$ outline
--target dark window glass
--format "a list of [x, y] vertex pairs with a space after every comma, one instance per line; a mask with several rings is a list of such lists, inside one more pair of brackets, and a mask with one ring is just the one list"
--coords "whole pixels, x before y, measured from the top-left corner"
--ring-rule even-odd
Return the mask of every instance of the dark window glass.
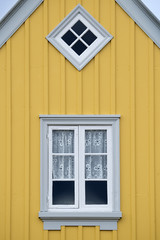
[[73, 205], [74, 203], [74, 181], [54, 181], [52, 185], [52, 196], [53, 196], [52, 200], [52, 204], [55, 205]]
[[69, 30], [70, 31], [68, 31], [61, 37], [69, 46], [75, 41], [77, 37]]
[[91, 45], [97, 38], [89, 29], [82, 37], [83, 40], [89, 45]]
[[79, 39], [72, 47], [73, 50], [79, 55], [81, 55], [87, 48]]
[[72, 26], [72, 29], [79, 35], [80, 35], [85, 31], [87, 27], [79, 20]]
[[107, 204], [108, 200], [107, 199], [107, 181], [86, 181], [85, 186], [86, 202], [86, 204]]

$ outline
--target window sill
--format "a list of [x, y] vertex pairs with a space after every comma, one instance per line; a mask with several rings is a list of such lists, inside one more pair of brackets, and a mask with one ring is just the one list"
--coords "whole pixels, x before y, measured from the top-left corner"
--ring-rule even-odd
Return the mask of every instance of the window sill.
[[122, 217], [122, 213], [120, 211], [116, 212], [105, 212], [87, 211], [83, 212], [77, 211], [75, 212], [71, 211], [63, 212], [53, 211], [51, 212], [39, 212], [39, 217], [44, 223], [44, 230], [60, 230], [62, 225], [63, 226], [100, 226], [100, 230], [117, 230], [117, 224], [118, 220]]

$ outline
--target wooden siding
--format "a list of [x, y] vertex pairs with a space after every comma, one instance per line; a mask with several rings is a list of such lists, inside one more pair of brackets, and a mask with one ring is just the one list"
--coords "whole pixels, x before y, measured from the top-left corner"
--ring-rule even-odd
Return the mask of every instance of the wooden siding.
[[[7, 240], [93, 240], [143, 240], [160, 240], [160, 193], [159, 189], [160, 181], [160, 126], [160, 50], [119, 6], [112, 0], [45, 0], [43, 4], [37, 9], [0, 50], [0, 207], [0, 240]], [[40, 127], [39, 114], [120, 114], [120, 152], [121, 208], [123, 215], [122, 219], [118, 222], [118, 231], [100, 231], [98, 227], [62, 227], [61, 231], [44, 231], [42, 222], [38, 217], [40, 206]], [[78, 4], [79, 3], [105, 27], [115, 38], [79, 73], [44, 37]]]

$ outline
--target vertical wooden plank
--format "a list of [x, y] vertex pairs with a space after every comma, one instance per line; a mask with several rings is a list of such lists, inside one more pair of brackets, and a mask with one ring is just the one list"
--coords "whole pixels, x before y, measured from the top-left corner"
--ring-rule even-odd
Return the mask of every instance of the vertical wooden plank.
[[149, 183], [150, 203], [149, 209], [150, 213], [150, 239], [155, 240], [155, 88], [154, 69], [154, 59], [153, 42], [150, 38], [149, 40], [148, 46], [149, 50], [149, 58], [148, 56], [149, 64], [148, 72], [149, 80], [149, 150], [149, 176], [150, 180]]
[[95, 227], [83, 227], [83, 240], [96, 240], [95, 237]]
[[131, 224], [131, 234], [132, 240], [135, 240], [136, 238], [136, 192], [135, 187], [136, 189], [136, 154], [135, 156], [136, 151], [135, 138], [136, 138], [135, 133], [136, 135], [135, 128], [136, 128], [135, 121], [135, 113], [136, 115], [135, 106], [136, 108], [135, 101], [136, 96], [135, 89], [135, 24], [133, 20], [130, 20], [130, 83], [131, 81], [130, 88], [131, 106], [130, 105], [131, 111], [131, 118], [130, 116], [131, 122], [131, 149], [130, 154], [131, 166], [130, 170], [131, 180]]
[[156, 219], [156, 240], [159, 239], [160, 239], [160, 232], [159, 228], [160, 224], [160, 193], [159, 189], [160, 177], [160, 160], [159, 162], [160, 150], [159, 144], [160, 142], [160, 130], [159, 126], [160, 120], [160, 105], [159, 107], [160, 99], [160, 80], [159, 82], [160, 76], [160, 50], [155, 44], [154, 49], [154, 68], [155, 86], [155, 90], [154, 88], [155, 94], [155, 203], [156, 211], [155, 215]]
[[61, 229], [61, 240], [66, 240], [66, 230], [65, 226], [62, 226]]
[[12, 121], [11, 108], [12, 108], [11, 103], [11, 96], [12, 98], [11, 91], [12, 86], [11, 79], [11, 40], [9, 39], [6, 44], [7, 48], [6, 50], [7, 62], [7, 77], [6, 82], [7, 80], [6, 95], [6, 104], [7, 102], [6, 111], [6, 181], [6, 224], [6, 240], [10, 240], [11, 234], [11, 165], [11, 155], [12, 151], [11, 132]]
[[69, 226], [65, 227], [66, 235], [66, 240], [78, 240], [78, 227], [72, 227], [74, 226], [70, 227], [71, 226], [67, 227]]
[[30, 159], [29, 134], [30, 129], [29, 122], [29, 115], [30, 109], [29, 111], [30, 104], [29, 97], [30, 95], [29, 90], [30, 84], [29, 86], [30, 76], [29, 57], [30, 57], [29, 52], [29, 19], [27, 19], [25, 23], [25, 70], [24, 89], [25, 87], [24, 98], [24, 104], [25, 110], [24, 115], [25, 113], [24, 121], [25, 119], [24, 128], [24, 152], [25, 172], [25, 190], [24, 217], [24, 238], [25, 240], [29, 240], [30, 239], [29, 232], [30, 232], [29, 225], [29, 221], [30, 213], [29, 215], [30, 197], [29, 199], [30, 191], [30, 171], [29, 173], [30, 166], [30, 162], [29, 164]]
[[82, 5], [82, 0], [76, 0], [77, 5], [80, 4]]
[[49, 240], [61, 240], [61, 231], [57, 230], [53, 230], [55, 231], [48, 231]]
[[113, 238], [113, 231], [100, 231], [100, 240], [112, 240]]
[[44, 21], [43, 19], [44, 23], [44, 39], [45, 39], [44, 42], [44, 114], [48, 114], [48, 108], [49, 110], [48, 103], [48, 97], [49, 99], [48, 93], [49, 95], [48, 86], [48, 63], [49, 65], [48, 56], [48, 43], [46, 39], [45, 38], [48, 35], [48, 2], [49, 1], [45, 0], [43, 4], [43, 11]]
[[12, 197], [11, 206], [11, 232], [12, 232], [11, 236], [12, 240], [23, 239], [24, 237], [24, 227], [25, 195], [25, 162], [24, 157], [25, 139], [24, 134], [25, 136], [25, 110], [24, 106], [25, 98], [24, 99], [25, 93], [25, 84], [24, 82], [25, 76], [25, 26], [24, 24], [12, 37], [11, 53], [12, 75], [12, 174], [11, 183], [12, 188], [11, 199]]
[[100, 240], [100, 228], [101, 227], [97, 226], [95, 228], [95, 238], [96, 240]]
[[[65, 114], [66, 112], [66, 66], [65, 61], [66, 61], [64, 56], [61, 53], [60, 62], [61, 66], [61, 70], [60, 75], [61, 73], [60, 80], [60, 90], [61, 88], [60, 97], [60, 108], [61, 114]], [[60, 11], [61, 21], [65, 16], [65, 0], [60, 0]]]
[[[99, 102], [100, 108], [100, 114], [110, 114], [111, 112], [111, 86], [111, 42], [110, 42], [98, 53], [99, 55], [99, 98], [100, 104]], [[105, 29], [111, 33], [111, 20], [110, 13], [111, 5], [111, 1], [110, 1], [103, 0], [99, 1], [99, 11], [100, 15], [99, 17], [99, 21]]]
[[[81, 70], [83, 73], [83, 84], [82, 82], [83, 87], [82, 92], [83, 90], [83, 114], [94, 114], [95, 109], [94, 104], [95, 93], [94, 80], [94, 74], [95, 68], [94, 70], [95, 64], [94, 65], [95, 58], [94, 58]], [[82, 3], [83, 3], [83, 7], [93, 16], [94, 16], [94, 6], [93, 1], [89, 0], [83, 0]]]
[[[100, 108], [99, 103], [100, 105], [99, 97], [100, 93], [99, 92], [100, 88], [99, 83], [99, 54], [97, 54], [94, 59], [94, 114], [99, 114], [99, 110]], [[94, 16], [97, 21], [99, 21], [99, 0], [94, 0]]]
[[[66, 114], [76, 114], [77, 112], [77, 71], [78, 71], [67, 59], [66, 62], [66, 69], [65, 73], [66, 77], [66, 100], [65, 98], [66, 106]], [[72, 9], [74, 9], [76, 5], [76, 0], [69, 0], [65, 2], [67, 3], [66, 4], [65, 11], [66, 15], [70, 13]]]
[[38, 213], [40, 209], [40, 141], [40, 125], [39, 114], [42, 114], [44, 110], [44, 72], [43, 68], [44, 62], [44, 40], [43, 36], [44, 36], [43, 22], [44, 18], [43, 13], [43, 3], [30, 17], [30, 183], [31, 181], [30, 188], [30, 240], [36, 240], [34, 239], [42, 240], [44, 236], [43, 235], [43, 223], [38, 217]]
[[149, 66], [148, 55], [148, 39], [138, 26], [136, 25], [135, 29], [136, 53], [136, 82], [135, 86], [136, 96], [136, 152], [136, 218], [137, 240], [141, 239], [150, 240], [150, 225], [149, 202], [149, 187], [150, 183], [149, 174], [149, 157], [148, 153], [149, 145], [149, 118], [148, 113], [149, 105], [149, 101], [148, 96], [149, 98], [148, 72], [147, 70]]
[[115, 93], [116, 95], [116, 103], [115, 101], [116, 113], [121, 113], [120, 126], [120, 183], [121, 197], [120, 195], [121, 201], [121, 210], [124, 215], [120, 221], [118, 221], [118, 231], [116, 237], [118, 234], [118, 239], [131, 239], [131, 201], [130, 203], [131, 195], [131, 181], [130, 170], [131, 166], [130, 157], [130, 131], [131, 133], [130, 126], [130, 94], [130, 50], [130, 20], [123, 10], [116, 4], [116, 32], [118, 33], [116, 36], [116, 73], [115, 71], [116, 77]]
[[[48, 41], [48, 48], [49, 48], [48, 52], [49, 56], [48, 55], [49, 59], [48, 65], [49, 64], [48, 68], [49, 72], [49, 90], [48, 88], [49, 94], [49, 113], [52, 114], [61, 114], [61, 79], [60, 81], [61, 75], [61, 55], [58, 50], [54, 47]], [[61, 12], [60, 9], [61, 5], [61, 1], [55, 1], [49, 0], [48, 5], [49, 5], [48, 10], [48, 16], [49, 14], [48, 21], [48, 29], [49, 27], [48, 33], [54, 29], [60, 22], [62, 20], [60, 16]]]
[[78, 240], [83, 240], [83, 227], [82, 226], [78, 226]]
[[77, 82], [77, 88], [76, 92], [77, 96], [77, 114], [82, 114], [83, 112], [83, 99], [82, 95], [83, 95], [82, 91], [83, 87], [83, 79], [82, 81], [83, 76], [83, 72], [81, 71], [82, 72], [77, 71], [77, 80], [76, 78]]
[[111, 33], [114, 37], [111, 42], [111, 114], [115, 114], [116, 112], [116, 70], [115, 72], [116, 64], [116, 56], [115, 58], [116, 50], [116, 41], [115, 37], [116, 31], [116, 6], [115, 1], [111, 1]]
[[[48, 50], [48, 43], [46, 39], [44, 41], [44, 80], [43, 78], [44, 84], [44, 90], [43, 94], [44, 100], [43, 99], [44, 103], [43, 112], [44, 114], [48, 114], [49, 112], [49, 92], [48, 88], [49, 80], [48, 66], [49, 62], [48, 59], [49, 55]], [[49, 1], [45, 0], [43, 5], [44, 27], [44, 39], [48, 34], [48, 2]], [[48, 240], [49, 237], [48, 230], [44, 230], [43, 233], [43, 238], [44, 240]]]
[[5, 222], [6, 214], [6, 142], [7, 144], [6, 137], [6, 104], [7, 100], [6, 95], [6, 50], [6, 43], [0, 50], [0, 134], [0, 165], [0, 197], [0, 207], [1, 205], [0, 212], [0, 239], [6, 239], [5, 236], [5, 232], [6, 220]]
[[118, 235], [117, 231], [113, 230], [115, 231], [113, 231], [112, 240], [117, 240], [118, 239]]

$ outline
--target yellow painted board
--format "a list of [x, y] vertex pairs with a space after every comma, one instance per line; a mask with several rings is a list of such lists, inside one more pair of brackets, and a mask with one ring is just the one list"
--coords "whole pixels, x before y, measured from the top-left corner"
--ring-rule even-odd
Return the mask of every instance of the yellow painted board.
[[149, 210], [149, 180], [150, 182], [149, 175], [149, 118], [148, 113], [149, 103], [149, 99], [148, 92], [149, 94], [148, 74], [148, 70], [147, 72], [148, 66], [148, 40], [143, 32], [136, 26], [136, 192], [137, 210], [136, 215], [137, 213], [137, 238], [142, 239], [140, 238], [150, 239]]
[[11, 94], [11, 112], [12, 120], [11, 124], [12, 130], [12, 155], [11, 160], [12, 158], [11, 165], [11, 233], [12, 239], [17, 239], [24, 238], [24, 169], [24, 160], [23, 162], [24, 156], [24, 81], [21, 80], [24, 79], [24, 27], [20, 28], [16, 35], [13, 35], [11, 43], [11, 67], [12, 71], [11, 78], [11, 85], [12, 89]]
[[0, 140], [0, 165], [1, 163], [0, 172], [0, 207], [1, 205], [0, 212], [0, 237], [1, 239], [5, 239], [5, 222], [4, 220], [6, 216], [6, 181], [5, 183], [6, 175], [6, 166], [7, 168], [6, 161], [6, 103], [7, 105], [6, 98], [6, 45], [5, 45], [0, 52], [0, 131], [1, 135]]

